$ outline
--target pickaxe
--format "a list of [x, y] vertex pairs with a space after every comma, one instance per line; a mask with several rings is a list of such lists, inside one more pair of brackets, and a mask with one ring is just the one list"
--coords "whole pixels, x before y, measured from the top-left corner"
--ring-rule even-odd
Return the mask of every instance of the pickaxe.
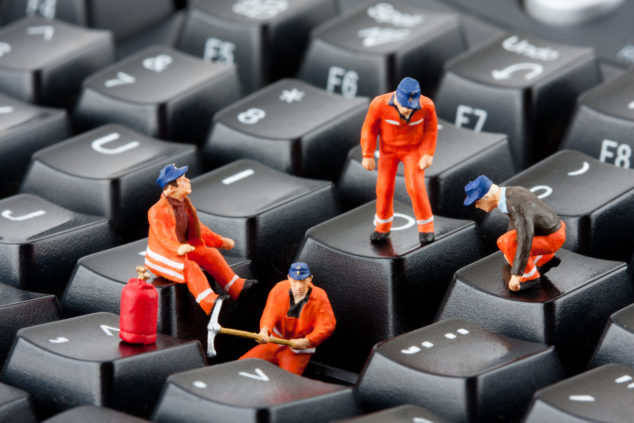
[[[215, 303], [213, 308], [208, 326], [208, 342], [207, 357], [215, 357], [216, 353], [214, 343], [215, 338], [218, 333], [232, 335], [257, 340], [261, 338], [259, 334], [251, 332], [240, 330], [221, 327], [218, 321], [223, 300], [222, 298], [218, 298]], [[293, 345], [289, 340], [272, 337], [269, 337], [269, 342], [289, 346]]]

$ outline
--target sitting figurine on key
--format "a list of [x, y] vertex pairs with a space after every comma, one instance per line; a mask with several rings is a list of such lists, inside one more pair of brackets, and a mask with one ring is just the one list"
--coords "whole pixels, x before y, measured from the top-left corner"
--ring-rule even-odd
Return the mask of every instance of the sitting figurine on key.
[[509, 216], [510, 220], [507, 232], [498, 238], [497, 244], [511, 268], [511, 275], [508, 286], [511, 291], [517, 291], [530, 288], [538, 282], [540, 274], [536, 266], [543, 266], [555, 258], [555, 254], [565, 242], [566, 236], [564, 223], [552, 209], [529, 190], [519, 186], [499, 187], [483, 174], [464, 186], [467, 196], [463, 205], [468, 206], [474, 203], [477, 208], [489, 212], [496, 208]]
[[433, 216], [426, 190], [424, 170], [432, 165], [436, 146], [437, 130], [437, 119], [434, 105], [431, 99], [421, 95], [419, 83], [414, 79], [406, 77], [399, 84], [395, 92], [391, 92], [374, 98], [369, 107], [361, 132], [362, 166], [370, 172], [376, 168], [374, 157], [377, 139], [380, 135], [378, 173], [376, 191], [377, 196], [375, 221], [376, 227], [370, 238], [372, 243], [386, 242], [389, 237], [393, 219], [393, 202], [395, 179], [399, 162], [403, 162], [406, 187], [411, 199], [419, 233], [420, 244], [427, 244], [435, 240]]
[[209, 315], [218, 296], [211, 288], [201, 268], [205, 269], [234, 301], [244, 292], [258, 281], [241, 279], [235, 274], [217, 248], [230, 249], [234, 247], [234, 241], [216, 234], [199, 221], [196, 210], [187, 196], [191, 193], [190, 180], [185, 176], [188, 166], [178, 168], [171, 164], [164, 167], [160, 172], [156, 182], [163, 190], [160, 200], [148, 211], [149, 229], [148, 246], [146, 251], [145, 264], [153, 273], [176, 283], [186, 283], [189, 290], [205, 313]]
[[[336, 323], [333, 311], [325, 291], [312, 284], [312, 275], [307, 264], [302, 262], [291, 264], [288, 279], [277, 283], [270, 292], [260, 321], [259, 344], [245, 354], [239, 359], [258, 358], [266, 360], [290, 372], [301, 375], [306, 367], [315, 348], [332, 334]], [[267, 342], [271, 334], [279, 338], [289, 340], [292, 346], [286, 346]]]

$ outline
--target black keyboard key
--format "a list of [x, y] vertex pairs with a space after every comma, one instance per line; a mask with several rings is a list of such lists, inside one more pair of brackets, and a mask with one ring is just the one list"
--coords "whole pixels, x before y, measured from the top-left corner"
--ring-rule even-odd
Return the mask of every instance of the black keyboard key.
[[337, 420], [336, 423], [449, 423], [449, 421], [439, 417], [437, 415], [422, 407], [413, 405], [404, 405], [373, 413], [354, 418], [343, 420]]
[[66, 107], [72, 105], [80, 91], [82, 78], [112, 63], [114, 59], [114, 48], [111, 33], [104, 31], [89, 30], [59, 21], [35, 17], [22, 19], [2, 28], [0, 32], [0, 90], [23, 101], [45, 105]]
[[[517, 185], [525, 187], [533, 192], [556, 212], [566, 224], [566, 241], [564, 248], [587, 255], [610, 259], [626, 261], [630, 259], [634, 241], [634, 223], [630, 212], [634, 207], [634, 171], [620, 168], [604, 163], [576, 151], [564, 150], [552, 155], [503, 183], [507, 186]], [[480, 229], [490, 244], [494, 245], [496, 238], [506, 232], [508, 217], [496, 209], [485, 216]]]
[[470, 128], [477, 131], [500, 132], [508, 135], [512, 153], [517, 166], [524, 168], [557, 149], [562, 137], [578, 95], [600, 82], [599, 70], [592, 50], [554, 43], [531, 36], [514, 33], [510, 33], [476, 50], [471, 51], [448, 63], [436, 97], [436, 107], [439, 117], [454, 122], [456, 126]]
[[634, 142], [631, 135], [634, 130], [634, 69], [626, 73], [590, 90], [579, 98], [576, 113], [561, 148], [578, 150], [598, 159], [603, 162], [610, 163], [623, 168], [634, 168], [632, 153]]
[[359, 414], [352, 388], [313, 380], [287, 372], [272, 364], [258, 359], [246, 359], [181, 373], [170, 376], [163, 391], [160, 401], [151, 419], [158, 422], [186, 421], [192, 423], [209, 421], [211, 415], [216, 422], [251, 422], [265, 423], [302, 421], [315, 423], [348, 417]]
[[59, 109], [45, 108], [32, 105], [14, 99], [0, 93], [0, 178], [3, 182], [0, 186], [0, 197], [17, 193], [33, 153], [38, 150], [66, 138], [69, 134], [66, 111]]
[[317, 349], [315, 359], [336, 367], [358, 372], [373, 345], [380, 341], [431, 322], [455, 271], [481, 257], [483, 253], [474, 222], [435, 216], [435, 242], [420, 247], [416, 224], [410, 208], [395, 200], [394, 205], [395, 214], [390, 241], [380, 246], [371, 243], [369, 238], [374, 229], [375, 202], [371, 202], [309, 229], [296, 260], [308, 263], [315, 277], [315, 284], [326, 290], [337, 320], [337, 327], [332, 336]]
[[76, 213], [58, 206], [36, 196], [25, 194], [21, 194], [0, 200], [0, 278], [3, 282], [21, 289], [60, 295], [76, 261], [81, 256], [112, 246], [114, 242], [108, 222], [103, 218]]
[[406, 2], [394, 1], [390, 2], [375, 2], [327, 22], [312, 33], [311, 42], [299, 73], [300, 78], [334, 93], [341, 94], [346, 97], [359, 96], [375, 96], [392, 90], [404, 76], [409, 76], [420, 80], [422, 93], [434, 93], [445, 61], [463, 51], [465, 46], [458, 15], [432, 13]]
[[634, 303], [611, 315], [607, 323], [602, 336], [598, 344], [590, 362], [590, 367], [595, 367], [609, 363], [620, 363], [634, 368]]
[[[567, 371], [579, 371], [585, 368], [608, 317], [613, 312], [634, 301], [634, 290], [626, 263], [591, 258], [560, 249], [556, 255], [561, 261], [559, 265], [544, 272], [543, 267], [539, 284], [529, 289], [512, 293], [507, 286], [510, 270], [502, 254], [498, 252], [457, 271], [452, 284], [438, 314], [438, 319], [459, 318], [469, 320], [491, 331], [511, 337], [555, 346]], [[588, 306], [593, 310], [589, 314]]]
[[364, 408], [377, 409], [408, 403], [422, 406], [449, 420], [462, 422], [473, 421], [515, 421], [521, 416], [535, 390], [548, 385], [562, 378], [563, 374], [555, 349], [546, 345], [511, 338], [490, 332], [464, 320], [452, 319], [430, 325], [379, 344], [375, 346], [361, 375], [357, 387], [360, 399]]
[[161, 141], [144, 135], [117, 124], [109, 124], [74, 137], [66, 141], [39, 151], [33, 155], [32, 162], [21, 189], [25, 193], [34, 194], [77, 212], [108, 217], [119, 236], [128, 240], [147, 235], [147, 211], [160, 195], [161, 189], [155, 182], [157, 174], [168, 163], [188, 164], [192, 175], [200, 173], [201, 167], [196, 146], [189, 144]]
[[523, 422], [528, 423], [557, 422], [625, 422], [631, 421], [634, 414], [634, 403], [632, 397], [634, 386], [633, 380], [634, 372], [632, 368], [618, 364], [607, 364], [600, 367], [562, 381], [540, 390], [535, 395]]
[[177, 47], [208, 62], [227, 63], [235, 63], [245, 92], [250, 93], [282, 77], [294, 76], [307, 45], [311, 29], [336, 15], [335, 0], [298, 1], [280, 0], [199, 0], [192, 3]]
[[6, 422], [27, 423], [36, 423], [38, 420], [35, 415], [32, 405], [30, 394], [27, 392], [9, 385], [0, 383], [0, 421]]
[[166, 378], [172, 373], [202, 367], [207, 363], [198, 342], [158, 334], [156, 343], [148, 345], [130, 344], [120, 340], [118, 334], [119, 316], [111, 313], [97, 313], [27, 328], [20, 331], [9, 358], [2, 372], [2, 381], [30, 391], [41, 415], [47, 417], [55, 413], [80, 405], [96, 405], [110, 407], [144, 417], [149, 416]]
[[50, 418], [43, 421], [42, 423], [83, 423], [87, 422], [96, 423], [140, 423], [149, 422], [149, 420], [141, 419], [119, 411], [103, 407], [91, 406], [83, 406], [79, 407], [76, 407], [58, 414]]
[[[428, 195], [433, 212], [440, 215], [460, 218], [473, 217], [475, 210], [463, 207], [464, 195], [463, 188], [466, 181], [475, 179], [479, 175], [484, 173], [494, 180], [501, 180], [511, 177], [515, 172], [506, 135], [477, 132], [456, 127], [444, 121], [439, 121], [438, 140], [433, 165], [424, 171]], [[376, 199], [376, 187], [377, 171], [367, 171], [361, 165], [362, 156], [361, 147], [357, 146], [350, 151], [337, 187], [344, 208], [349, 209]], [[403, 167], [400, 163], [397, 173], [394, 198], [407, 204], [412, 204], [406, 190]], [[377, 148], [374, 159], [378, 162], [379, 153]]]
[[212, 130], [203, 151], [206, 160], [212, 167], [242, 158], [250, 158], [291, 174], [315, 178], [337, 178], [349, 149], [358, 143], [360, 131], [368, 106], [368, 99], [349, 99], [329, 94], [302, 81], [291, 79], [285, 79], [269, 86], [224, 109], [215, 116]]
[[120, 123], [152, 137], [190, 142], [202, 141], [209, 128], [212, 116], [216, 111], [238, 99], [241, 91], [234, 66], [207, 63], [166, 46], [152, 46], [110, 66], [84, 80], [82, 93], [75, 111], [74, 120], [78, 127], [86, 129], [112, 122]]

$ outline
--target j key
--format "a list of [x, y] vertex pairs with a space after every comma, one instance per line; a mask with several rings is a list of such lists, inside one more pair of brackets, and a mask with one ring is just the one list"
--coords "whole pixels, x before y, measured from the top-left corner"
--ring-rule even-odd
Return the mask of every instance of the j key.
[[[605, 164], [582, 153], [569, 150], [564, 150], [552, 155], [503, 183], [508, 186], [517, 185], [528, 188], [553, 208], [566, 224], [566, 238], [565, 249], [596, 257], [625, 261], [629, 260], [634, 242], [634, 222], [630, 212], [634, 207], [634, 171]], [[480, 228], [490, 244], [494, 245], [496, 239], [506, 231], [508, 217], [496, 209], [485, 217]]]
[[[65, 316], [74, 316], [98, 312], [119, 313], [121, 294], [123, 288], [130, 278], [135, 276], [135, 267], [143, 264], [147, 242], [146, 238], [79, 258], [61, 301]], [[207, 326], [209, 319], [197, 304], [185, 285], [171, 282], [162, 278], [155, 278], [149, 281], [156, 287], [159, 298], [158, 323], [158, 332], [180, 338], [199, 339], [206, 352], [207, 334]], [[226, 300], [222, 306], [221, 325], [244, 328], [255, 323], [255, 330], [259, 329], [257, 325], [258, 320], [249, 313], [244, 313], [242, 298], [239, 304]], [[237, 274], [251, 276], [251, 266], [249, 261], [238, 257], [225, 256], [228, 263]], [[217, 286], [215, 292], [224, 293]], [[254, 303], [254, 307], [263, 305]], [[213, 284], [213, 278], [208, 280]], [[221, 351], [218, 346], [219, 357]]]
[[200, 220], [212, 229], [217, 228], [222, 235], [235, 240], [235, 246], [230, 253], [253, 259], [261, 273], [275, 271], [278, 277], [286, 276], [288, 268], [308, 228], [336, 216], [339, 211], [333, 184], [330, 182], [294, 177], [272, 169], [252, 160], [240, 160], [195, 178], [192, 182], [193, 191], [190, 197], [196, 206]]
[[7, 94], [27, 102], [55, 106], [71, 106], [80, 92], [82, 78], [112, 63], [114, 59], [114, 48], [111, 33], [104, 31], [89, 30], [59, 21], [35, 17], [22, 19], [2, 28], [0, 32], [0, 89]]
[[199, 0], [192, 3], [177, 47], [208, 62], [227, 63], [235, 63], [245, 92], [250, 93], [282, 77], [294, 76], [309, 39], [309, 33], [314, 27], [336, 15], [335, 0], [298, 1], [288, 0]]
[[559, 380], [564, 376], [554, 347], [516, 339], [493, 333], [465, 320], [451, 319], [430, 325], [379, 344], [375, 346], [361, 375], [357, 386], [359, 397], [365, 409], [378, 409], [406, 403], [420, 405], [451, 421], [466, 422], [515, 421], [521, 416], [535, 390]]
[[413, 405], [404, 405], [358, 417], [344, 420], [337, 421], [336, 423], [449, 423], [449, 421], [439, 417], [425, 408]]
[[594, 367], [609, 363], [619, 363], [634, 367], [634, 303], [612, 314], [609, 319], [600, 341], [590, 362], [590, 367]]
[[200, 162], [195, 145], [162, 141], [144, 135], [117, 124], [108, 124], [35, 153], [21, 189], [22, 192], [34, 194], [67, 208], [81, 213], [104, 216], [110, 220], [118, 234], [125, 239], [132, 239], [147, 235], [147, 211], [158, 199], [161, 191], [155, 180], [162, 167], [169, 163], [189, 164], [192, 174], [200, 173]]
[[0, 198], [17, 192], [32, 155], [35, 151], [66, 138], [69, 134], [66, 111], [60, 109], [44, 108], [24, 103], [7, 96], [0, 94], [0, 178], [3, 182], [0, 186]]
[[420, 247], [415, 221], [410, 207], [395, 200], [394, 205], [395, 213], [390, 242], [377, 247], [368, 240], [374, 228], [375, 203], [371, 202], [312, 228], [307, 231], [305, 240], [298, 254], [298, 260], [309, 263], [316, 284], [326, 290], [337, 319], [337, 328], [330, 339], [317, 349], [316, 358], [332, 366], [358, 372], [372, 346], [380, 341], [431, 322], [455, 271], [461, 267], [483, 256], [483, 250], [473, 222], [435, 216], [435, 242]]
[[348, 99], [330, 94], [299, 80], [286, 79], [271, 85], [224, 109], [216, 115], [211, 133], [203, 150], [206, 161], [215, 166], [241, 158], [250, 158], [291, 174], [308, 177], [333, 179], [338, 176], [349, 148], [358, 143], [360, 131], [368, 106], [368, 98]]
[[455, 126], [471, 128], [477, 131], [500, 132], [508, 135], [515, 164], [522, 169], [554, 151], [560, 142], [578, 95], [600, 82], [599, 70], [592, 50], [554, 43], [537, 38], [516, 33], [509, 33], [479, 49], [471, 51], [449, 62], [437, 93], [436, 109], [440, 118], [455, 122]]
[[[16, 333], [21, 328], [57, 320], [61, 318], [61, 312], [57, 300], [55, 296], [24, 291], [2, 283], [0, 283], [0, 321], [2, 321], [2, 330], [0, 333], [0, 367], [6, 358], [13, 343]], [[1, 417], [0, 421], [4, 421]]]
[[[510, 270], [500, 251], [457, 271], [450, 289], [438, 315], [438, 319], [457, 318], [466, 319], [494, 332], [515, 338], [555, 345], [567, 372], [579, 371], [585, 368], [608, 317], [613, 312], [634, 301], [634, 290], [626, 263], [602, 260], [580, 255], [561, 249], [556, 254], [561, 261], [559, 265], [550, 269], [541, 268], [540, 283], [535, 287], [515, 293], [510, 291], [507, 286]], [[588, 307], [593, 310], [589, 314]]]
[[6, 422], [35, 423], [38, 421], [35, 416], [32, 406], [30, 395], [29, 393], [22, 390], [6, 384], [0, 383], [0, 421]]
[[562, 147], [581, 151], [604, 162], [625, 168], [633, 168], [632, 150], [634, 146], [634, 140], [631, 135], [634, 131], [634, 69], [593, 89], [580, 97], [575, 115]]
[[62, 292], [74, 265], [78, 257], [112, 246], [114, 242], [107, 220], [103, 218], [76, 213], [58, 206], [39, 197], [27, 194], [21, 194], [0, 200], [0, 280], [12, 286], [31, 291], [52, 293], [58, 295]]
[[618, 364], [607, 364], [600, 367], [551, 385], [536, 392], [530, 407], [523, 421], [527, 423], [550, 422], [568, 422], [572, 423], [593, 422], [624, 422], [631, 421], [634, 414], [634, 403], [632, 397], [634, 386], [633, 380], [634, 372], [632, 368]]
[[327, 90], [347, 97], [358, 96], [374, 96], [393, 90], [402, 77], [409, 76], [419, 79], [423, 93], [434, 93], [444, 62], [464, 50], [465, 46], [459, 20], [457, 15], [432, 13], [408, 3], [396, 0], [389, 2], [374, 2], [349, 14], [331, 20], [313, 32], [311, 42], [299, 74], [300, 78]]
[[111, 409], [103, 407], [91, 406], [81, 406], [65, 411], [43, 421], [42, 423], [83, 423], [87, 422], [96, 423], [140, 423], [149, 422], [149, 420], [142, 419], [134, 416]]
[[147, 135], [159, 138], [191, 142], [201, 141], [208, 130], [213, 115], [217, 110], [238, 99], [240, 95], [240, 87], [234, 65], [204, 63], [198, 59], [165, 46], [152, 46], [108, 67], [85, 80], [74, 118], [79, 128], [89, 128], [112, 122], [121, 123]]
[[[483, 172], [493, 180], [501, 180], [511, 177], [515, 172], [510, 153], [507, 137], [503, 134], [494, 134], [462, 129], [444, 121], [439, 122], [438, 140], [433, 165], [425, 171], [427, 191], [432, 210], [439, 215], [462, 218], [473, 217], [475, 209], [463, 207], [464, 197], [463, 187], [466, 181], [474, 179]], [[357, 146], [351, 150], [337, 187], [344, 207], [348, 209], [376, 199], [376, 187], [377, 171], [367, 171], [361, 165], [362, 156], [361, 147]], [[411, 201], [406, 191], [403, 166], [401, 163], [397, 172], [395, 198], [407, 204]], [[378, 162], [378, 148], [374, 155]]]
[[168, 0], [110, 0], [106, 1], [92, 0], [7, 0], [4, 5], [2, 21], [6, 23], [25, 16], [41, 16], [48, 19], [57, 19], [78, 25], [95, 28], [111, 30], [117, 39], [122, 39], [167, 17], [173, 10], [172, 1]]
[[119, 316], [111, 313], [97, 313], [21, 329], [1, 376], [2, 381], [26, 390], [32, 394], [36, 406], [43, 417], [80, 405], [95, 405], [115, 408], [125, 412], [148, 418], [165, 380], [172, 373], [203, 367], [206, 363], [199, 342], [158, 334], [156, 343], [148, 345], [130, 344], [120, 340], [118, 334]]
[[193, 423], [213, 421], [219, 423], [246, 422], [270, 423], [277, 422], [323, 422], [357, 415], [358, 411], [352, 388], [313, 380], [287, 372], [268, 362], [257, 359], [245, 359], [172, 375], [168, 379], [152, 419], [159, 423], [165, 422], [184, 421]]

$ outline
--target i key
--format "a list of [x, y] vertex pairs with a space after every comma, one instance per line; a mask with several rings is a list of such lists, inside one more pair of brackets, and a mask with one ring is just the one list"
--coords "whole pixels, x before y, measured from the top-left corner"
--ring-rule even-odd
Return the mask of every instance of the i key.
[[268, 86], [224, 109], [215, 116], [213, 127], [203, 150], [204, 157], [210, 165], [216, 166], [242, 158], [257, 160], [274, 168], [299, 176], [334, 179], [338, 176], [349, 148], [358, 143], [360, 130], [368, 107], [368, 98], [348, 99], [330, 94], [297, 79], [285, 79]]
[[349, 417], [359, 414], [352, 388], [313, 380], [290, 373], [269, 362], [258, 359], [245, 359], [180, 373], [169, 376], [158, 404], [152, 416], [152, 421], [161, 422], [186, 421], [191, 423], [208, 422], [210, 416], [214, 416], [214, 421], [220, 423], [243, 422], [247, 423], [320, 422]]
[[451, 421], [465, 422], [517, 421], [522, 414], [535, 390], [559, 380], [564, 376], [554, 347], [532, 342], [524, 341], [493, 333], [465, 320], [452, 319], [435, 323], [378, 344], [374, 347], [357, 384], [358, 393], [364, 409], [379, 409], [405, 403], [419, 405]]
[[149, 416], [166, 378], [173, 373], [202, 367], [207, 364], [199, 343], [159, 334], [154, 345], [129, 344], [119, 338], [119, 316], [111, 313], [92, 314], [21, 329], [1, 375], [2, 381], [29, 391], [43, 418], [78, 405], [94, 405], [110, 407], [143, 417]]
[[454, 122], [456, 126], [470, 128], [477, 131], [500, 132], [508, 135], [512, 154], [518, 168], [524, 168], [556, 150], [562, 138], [578, 95], [600, 82], [600, 74], [592, 49], [552, 43], [532, 36], [510, 33], [482, 47], [471, 51], [449, 62], [437, 93], [436, 108], [439, 117]]
[[25, 290], [50, 293], [61, 295], [76, 260], [84, 255], [113, 246], [114, 240], [106, 218], [76, 213], [49, 202], [39, 197], [28, 194], [21, 194], [0, 200], [0, 281]]
[[40, 107], [19, 101], [8, 96], [0, 94], [0, 178], [2, 182], [0, 186], [0, 197], [8, 196], [17, 192], [21, 183], [33, 153], [38, 150], [66, 138], [69, 134], [66, 110]]
[[212, 116], [218, 110], [239, 98], [241, 90], [234, 65], [205, 63], [196, 58], [165, 46], [151, 46], [106, 68], [84, 80], [82, 92], [74, 116], [74, 122], [79, 128], [86, 129], [113, 122], [120, 123], [149, 136], [165, 139], [189, 142], [200, 142], [208, 131]]
[[388, 2], [374, 2], [353, 12], [333, 19], [319, 27], [311, 35], [311, 42], [299, 73], [299, 78], [332, 92], [348, 97], [359, 96], [375, 96], [392, 90], [404, 76], [410, 76], [420, 80], [422, 93], [434, 93], [444, 62], [464, 50], [465, 45], [458, 15], [433, 13], [408, 3], [396, 0]]
[[372, 413], [354, 418], [343, 420], [338, 420], [334, 423], [449, 423], [449, 421], [437, 415], [422, 407], [413, 405], [404, 405], [395, 407], [382, 411]]
[[603, 333], [590, 362], [590, 367], [595, 367], [609, 363], [620, 363], [634, 368], [634, 303], [611, 315], [607, 323]]
[[239, 76], [246, 93], [250, 93], [280, 78], [294, 76], [307, 45], [310, 31], [318, 25], [336, 15], [335, 0], [199, 0], [191, 3], [177, 47], [208, 62], [233, 63], [237, 65]]
[[27, 392], [6, 384], [0, 383], [0, 421], [7, 422], [34, 423], [38, 422], [32, 406], [31, 395]]
[[82, 78], [112, 63], [114, 59], [114, 47], [111, 32], [91, 30], [59, 21], [46, 19], [40, 17], [24, 18], [4, 27], [0, 31], [0, 89], [11, 96], [27, 102], [50, 106], [71, 107], [80, 91]]
[[[337, 320], [337, 328], [329, 340], [318, 348], [314, 359], [332, 366], [354, 372], [359, 372], [371, 348], [375, 343], [431, 322], [455, 271], [463, 266], [480, 258], [484, 253], [474, 222], [435, 216], [435, 242], [420, 247], [415, 220], [410, 207], [396, 200], [394, 206], [394, 220], [389, 241], [380, 247], [371, 243], [369, 237], [374, 228], [375, 201], [366, 204], [309, 229], [297, 256], [299, 261], [309, 263], [317, 284], [327, 292]], [[345, 269], [345, 276], [338, 272], [332, 269]]]
[[39, 151], [33, 155], [31, 164], [21, 188], [21, 192], [37, 195], [64, 207], [81, 213], [104, 216], [110, 220], [116, 232], [122, 239], [131, 240], [147, 234], [147, 211], [160, 195], [160, 187], [154, 183], [161, 168], [170, 162], [189, 166], [193, 175], [201, 171], [196, 147], [190, 144], [162, 141], [148, 137], [118, 124], [108, 124]]
[[634, 414], [634, 403], [632, 399], [634, 388], [634, 369], [620, 364], [607, 364], [600, 367], [559, 382], [540, 390], [536, 392], [523, 421], [527, 423], [560, 422], [580, 423], [585, 422], [624, 422], [631, 421]]
[[94, 406], [83, 406], [76, 407], [58, 414], [41, 422], [43, 423], [84, 423], [89, 421], [93, 423], [149, 423], [149, 420], [142, 419], [110, 408]]
[[[544, 266], [540, 268], [541, 277], [538, 285], [518, 293], [511, 292], [507, 286], [510, 275], [510, 269], [501, 252], [490, 255], [457, 271], [439, 312], [438, 319], [459, 318], [469, 320], [493, 332], [516, 338], [555, 346], [568, 373], [581, 371], [585, 368], [608, 317], [613, 312], [634, 301], [634, 290], [626, 263], [598, 259], [577, 254], [561, 249], [557, 253], [560, 264], [549, 269]], [[592, 304], [592, 313], [588, 313], [587, 304]]]
[[[425, 171], [426, 188], [432, 209], [436, 213], [444, 216], [460, 218], [474, 218], [474, 209], [463, 207], [464, 196], [463, 191], [465, 181], [474, 179], [483, 173], [495, 180], [501, 180], [511, 177], [515, 172], [510, 153], [507, 137], [503, 134], [484, 133], [456, 127], [450, 123], [440, 120], [438, 127], [438, 140], [433, 165]], [[361, 146], [351, 149], [337, 186], [344, 209], [349, 209], [376, 199], [376, 188], [377, 170], [369, 172], [361, 166], [362, 157]], [[412, 204], [406, 189], [403, 166], [401, 162], [397, 173], [394, 198], [407, 204]], [[377, 147], [374, 158], [378, 161], [379, 152]]]
[[575, 115], [565, 139], [562, 144], [562, 148], [578, 150], [598, 159], [602, 162], [610, 163], [623, 168], [633, 168], [632, 150], [634, 146], [634, 139], [632, 135], [634, 131], [634, 68], [618, 77], [609, 80], [603, 84], [590, 90], [579, 98]]

